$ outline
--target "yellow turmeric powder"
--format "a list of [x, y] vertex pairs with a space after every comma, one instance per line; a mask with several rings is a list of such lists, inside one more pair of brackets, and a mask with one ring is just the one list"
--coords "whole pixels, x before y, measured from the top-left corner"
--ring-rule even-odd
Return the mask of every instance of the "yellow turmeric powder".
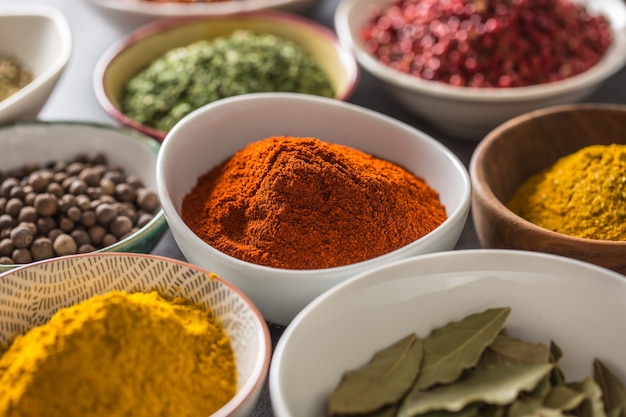
[[561, 158], [552, 166], [529, 179], [518, 188], [507, 205], [512, 211], [529, 221], [549, 230], [577, 237], [601, 240], [610, 240], [617, 241], [626, 240], [626, 145], [611, 144], [613, 145], [593, 145]]
[[116, 291], [93, 297], [74, 306], [60, 310], [46, 323], [18, 336], [0, 358], [0, 417], [58, 417], [177, 416], [207, 417], [234, 397], [236, 386], [236, 368], [230, 341], [217, 320], [207, 311], [181, 299], [166, 299], [155, 292], [131, 294]]

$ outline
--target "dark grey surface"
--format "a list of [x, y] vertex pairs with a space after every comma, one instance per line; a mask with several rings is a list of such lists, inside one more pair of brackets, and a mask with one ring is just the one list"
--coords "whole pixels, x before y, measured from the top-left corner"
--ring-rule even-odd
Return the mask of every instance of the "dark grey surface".
[[[93, 72], [97, 61], [106, 48], [130, 31], [153, 19], [128, 15], [107, 11], [91, 4], [84, 0], [30, 0], [12, 1], [0, 0], [0, 4], [32, 4], [47, 3], [61, 10], [68, 19], [74, 39], [74, 48], [68, 67], [40, 117], [49, 120], [84, 120], [114, 123], [99, 106], [93, 92]], [[432, 129], [424, 122], [403, 109], [381, 88], [381, 84], [362, 70], [360, 82], [350, 102], [372, 109], [407, 123], [429, 134], [440, 141], [454, 152], [467, 167], [477, 143], [450, 138]], [[623, 70], [610, 79], [587, 101], [593, 102], [626, 103], [626, 70]], [[320, 0], [304, 14], [333, 29], [333, 16], [338, 0]], [[184, 260], [169, 231], [154, 250], [154, 254]], [[470, 217], [457, 245], [457, 249], [480, 248]], [[267, 383], [261, 398], [253, 414], [256, 417], [271, 417], [272, 412]], [[269, 324], [274, 346], [282, 334], [283, 328]]]

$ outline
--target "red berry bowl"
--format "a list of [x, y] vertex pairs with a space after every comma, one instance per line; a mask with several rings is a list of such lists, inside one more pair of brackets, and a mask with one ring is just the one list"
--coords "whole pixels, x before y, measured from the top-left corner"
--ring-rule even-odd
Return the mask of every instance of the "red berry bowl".
[[492, 129], [511, 118], [546, 106], [573, 103], [586, 99], [608, 78], [620, 70], [626, 62], [626, 4], [620, 0], [598, 1], [548, 0], [537, 2], [522, 0], [516, 2], [490, 1], [483, 5], [465, 0], [442, 1], [438, 0], [344, 0], [338, 5], [335, 16], [335, 27], [341, 41], [352, 49], [363, 69], [382, 81], [392, 97], [439, 131], [463, 139], [480, 140]]

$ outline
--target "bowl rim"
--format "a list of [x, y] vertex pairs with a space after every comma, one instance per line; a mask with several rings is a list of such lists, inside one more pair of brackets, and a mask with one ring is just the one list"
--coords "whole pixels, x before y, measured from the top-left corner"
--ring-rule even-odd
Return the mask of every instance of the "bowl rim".
[[[400, 71], [381, 63], [363, 48], [361, 42], [353, 37], [352, 31], [349, 25], [349, 15], [355, 7], [366, 1], [369, 6], [377, 0], [346, 0], [339, 3], [335, 12], [334, 25], [340, 41], [349, 47], [353, 52], [358, 62], [369, 72], [389, 84], [407, 91], [433, 97], [480, 103], [523, 102], [544, 99], [574, 91], [590, 88], [619, 71], [626, 63], [626, 21], [618, 29], [612, 25], [614, 40], [599, 62], [584, 72], [565, 79], [549, 83], [521, 87], [499, 88], [479, 88], [463, 86], [452, 86], [444, 82], [425, 80]], [[626, 4], [620, 4], [624, 10], [626, 14]], [[592, 0], [584, 0], [588, 3]]]
[[[624, 276], [616, 272], [597, 265], [564, 256], [539, 252], [507, 249], [463, 249], [431, 253], [396, 261], [355, 275], [342, 282], [337, 284], [314, 299], [298, 313], [285, 330], [275, 347], [268, 378], [269, 391], [275, 413], [279, 417], [291, 416], [285, 395], [284, 383], [281, 373], [285, 365], [282, 359], [287, 349], [291, 347], [290, 343], [295, 334], [301, 331], [301, 324], [310, 320], [311, 315], [328, 303], [336, 304], [337, 299], [343, 298], [359, 285], [366, 287], [371, 285], [377, 277], [384, 276], [385, 271], [393, 271], [408, 266], [414, 266], [415, 275], [420, 275], [419, 265], [425, 262], [431, 262], [447, 258], [446, 264], [455, 265], [466, 263], [468, 259], [484, 258], [487, 262], [494, 261], [499, 264], [506, 263], [511, 259], [516, 258], [529, 260], [524, 264], [534, 266], [537, 259], [545, 263], [564, 265], [579, 268], [584, 271], [594, 271], [603, 275], [607, 280], [616, 285], [621, 285], [626, 291], [626, 281]], [[588, 280], [589, 276], [583, 274], [571, 278], [582, 280]], [[475, 281], [476, 278], [469, 276], [466, 282]], [[445, 267], [440, 273], [449, 272]], [[426, 288], [425, 283], [421, 288]]]
[[[360, 270], [378, 264], [381, 260], [394, 259], [402, 253], [411, 250], [413, 246], [436, 239], [441, 234], [447, 232], [457, 224], [467, 218], [470, 208], [472, 191], [471, 182], [468, 171], [455, 153], [431, 136], [406, 123], [370, 109], [351, 103], [328, 98], [294, 93], [254, 93], [222, 99], [199, 108], [186, 116], [186, 121], [201, 117], [213, 108], [234, 105], [241, 101], [258, 100], [284, 100], [322, 103], [327, 106], [346, 109], [348, 111], [360, 113], [411, 132], [418, 135], [420, 140], [435, 148], [449, 160], [459, 174], [463, 183], [463, 189], [459, 204], [455, 211], [449, 214], [444, 222], [431, 232], [414, 241], [391, 252], [356, 263], [328, 268], [302, 270], [277, 268], [257, 264], [239, 259], [222, 252], [205, 242], [190, 229], [183, 221], [174, 205], [166, 186], [167, 180], [164, 168], [165, 160], [172, 142], [168, 139], [177, 133], [184, 125], [179, 123], [170, 131], [163, 142], [157, 161], [157, 188], [162, 207], [170, 222], [175, 222], [181, 226], [178, 230], [185, 238], [204, 251], [208, 251], [214, 256], [235, 265], [236, 268], [243, 270], [245, 275], [256, 274], [273, 275], [279, 277], [288, 276], [291, 280], [300, 279], [304, 280], [313, 277], [321, 280], [320, 274], [327, 274], [337, 276], [351, 270]], [[170, 212], [174, 218], [169, 217]]]
[[578, 103], [555, 105], [531, 111], [520, 115], [508, 120], [490, 131], [477, 146], [470, 160], [469, 169], [473, 192], [473, 198], [481, 200], [492, 212], [496, 212], [506, 221], [520, 228], [525, 229], [539, 236], [570, 241], [577, 245], [592, 245], [602, 248], [626, 247], [626, 240], [622, 241], [603, 240], [578, 237], [556, 232], [539, 226], [512, 212], [493, 192], [486, 177], [484, 170], [478, 163], [479, 157], [490, 150], [499, 139], [502, 133], [530, 119], [537, 119], [560, 113], [567, 113], [573, 110], [585, 111], [606, 110], [620, 110], [626, 117], [626, 104], [602, 103], [592, 103]]
[[128, 47], [139, 43], [143, 40], [168, 31], [174, 31], [186, 25], [208, 23], [219, 20], [221, 22], [254, 21], [256, 20], [274, 22], [278, 25], [290, 25], [303, 28], [314, 33], [329, 43], [337, 53], [346, 72], [348, 80], [344, 91], [336, 95], [334, 99], [345, 101], [352, 96], [355, 91], [361, 76], [361, 71], [357, 61], [352, 51], [341, 43], [336, 33], [329, 28], [306, 17], [284, 11], [268, 9], [266, 10], [250, 11], [222, 17], [214, 16], [178, 16], [161, 19], [148, 23], [135, 29], [109, 46], [97, 61], [94, 70], [92, 82], [97, 101], [107, 113], [122, 124], [162, 141], [166, 138], [167, 132], [159, 130], [135, 121], [127, 116], [114, 104], [105, 88], [105, 81], [109, 67]]
[[0, 17], [13, 17], [17, 18], [34, 17], [39, 17], [44, 18], [51, 22], [61, 39], [60, 45], [60, 52], [53, 64], [44, 70], [41, 74], [36, 77], [28, 84], [10, 96], [0, 101], [0, 113], [29, 96], [58, 74], [60, 74], [67, 65], [71, 56], [73, 43], [71, 30], [68, 22], [64, 15], [55, 7], [43, 4], [21, 4], [19, 5], [0, 5]]
[[216, 16], [229, 15], [243, 12], [278, 8], [299, 7], [305, 7], [314, 0], [252, 0], [251, 4], [236, 2], [238, 4], [228, 4], [221, 2], [195, 3], [182, 2], [175, 3], [171, 2], [167, 4], [144, 1], [108, 0], [85, 0], [95, 5], [107, 9], [138, 15], [158, 17], [198, 15]]
[[105, 257], [128, 258], [139, 258], [149, 261], [161, 261], [181, 267], [191, 269], [211, 277], [227, 287], [241, 299], [247, 307], [257, 323], [256, 332], [259, 342], [258, 349], [253, 370], [251, 376], [231, 399], [212, 415], [212, 417], [226, 417], [231, 415], [243, 404], [249, 401], [261, 387], [264, 383], [269, 370], [272, 350], [271, 339], [268, 326], [257, 307], [243, 291], [227, 280], [197, 265], [180, 260], [159, 255], [139, 253], [117, 252], [109, 252], [99, 253], [94, 252], [47, 259], [27, 264], [21, 265], [17, 268], [0, 273], [0, 284], [3, 278], [33, 268], [38, 268], [46, 264], [61, 262], [65, 264], [71, 262], [75, 259]]
[[[155, 155], [155, 165], [157, 159], [161, 144], [154, 138], [128, 128], [94, 121], [58, 120], [26, 119], [13, 121], [0, 122], [0, 131], [14, 128], [22, 126], [44, 126], [61, 125], [71, 127], [84, 127], [108, 130], [117, 132], [127, 136], [131, 139], [141, 142], [151, 153]], [[165, 214], [162, 206], [149, 222], [137, 231], [120, 240], [112, 245], [90, 252], [101, 254], [110, 252], [127, 253], [131, 252], [122, 252], [125, 248], [131, 246], [136, 242], [140, 241], [147, 236], [159, 236], [159, 239], [167, 231], [167, 224]], [[25, 266], [29, 266], [40, 261], [36, 261], [26, 264], [4, 264], [0, 265], [0, 275]], [[54, 257], [41, 261], [50, 260], [54, 260], [62, 257]]]

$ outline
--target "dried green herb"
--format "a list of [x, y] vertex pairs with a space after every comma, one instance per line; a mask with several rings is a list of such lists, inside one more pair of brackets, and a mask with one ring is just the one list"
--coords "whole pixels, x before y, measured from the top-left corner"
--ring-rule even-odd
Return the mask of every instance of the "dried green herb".
[[367, 414], [380, 409], [386, 405], [397, 403], [411, 387], [418, 373], [423, 355], [423, 343], [414, 333], [401, 339], [389, 347], [376, 353], [368, 364], [361, 368], [346, 373], [336, 390], [330, 395], [328, 403], [328, 411], [329, 415], [354, 414]]
[[544, 403], [546, 407], [566, 411], [574, 410], [578, 407], [586, 397], [585, 394], [570, 388], [565, 385], [557, 385], [551, 389]]
[[236, 30], [232, 34], [209, 40], [201, 40], [186, 46], [173, 49], [155, 60], [127, 83], [121, 105], [122, 110], [130, 119], [162, 131], [168, 131], [183, 117], [195, 109], [219, 99], [248, 93], [263, 92], [294, 92], [329, 97], [335, 97], [334, 89], [327, 75], [302, 46], [286, 39], [269, 34], [258, 34], [249, 30]]
[[399, 410], [398, 417], [413, 417], [427, 412], [436, 410], [459, 411], [468, 404], [479, 401], [491, 404], [502, 405], [511, 403], [517, 398], [520, 392], [533, 390], [539, 383], [552, 369], [553, 364], [522, 364], [505, 363], [498, 366], [490, 366], [479, 368], [452, 384], [438, 386], [426, 391], [415, 389], [408, 394]]
[[[355, 391], [345, 396], [352, 399], [350, 408], [335, 413], [334, 417], [565, 417], [626, 417], [626, 387], [614, 373], [599, 360], [594, 361], [594, 377], [572, 382], [566, 380], [559, 364], [563, 356], [561, 348], [552, 340], [549, 345], [528, 342], [510, 335], [502, 326], [511, 309], [502, 308], [485, 310], [433, 330], [423, 341], [413, 333], [376, 354], [368, 365], [359, 370], [347, 373], [344, 381], [349, 380]], [[381, 394], [387, 391], [378, 386], [396, 378], [387, 378], [389, 368], [399, 375], [398, 369], [408, 363], [406, 357], [408, 346], [423, 342], [423, 351], [416, 369], [411, 368], [410, 372], [416, 374], [408, 388], [405, 382], [409, 379], [405, 374], [401, 387], [389, 388], [393, 395]], [[370, 397], [377, 398], [378, 403], [372, 405]]]
[[459, 321], [450, 323], [440, 328], [434, 329], [424, 341], [424, 359], [417, 382], [417, 388], [424, 389], [439, 383], [448, 383], [457, 379], [463, 371], [476, 365], [485, 349], [494, 341], [503, 327], [510, 312], [510, 308], [487, 309], [480, 313], [471, 314]]
[[605, 407], [605, 411], [608, 413], [620, 409], [622, 414], [626, 409], [626, 388], [623, 382], [602, 362], [598, 359], [596, 359], [593, 364], [594, 372], [593, 377], [600, 387], [603, 393], [603, 399]]
[[480, 361], [481, 366], [489, 364], [493, 365], [505, 362], [522, 363], [548, 363], [550, 358], [550, 350], [545, 344], [528, 342], [505, 334], [499, 334], [493, 342], [485, 351]]
[[582, 417], [606, 417], [606, 415], [602, 398], [603, 393], [599, 385], [591, 378], [587, 378], [582, 381], [566, 384], [571, 388], [577, 391], [585, 394], [586, 398], [582, 401], [580, 406], [576, 410], [575, 415]]

